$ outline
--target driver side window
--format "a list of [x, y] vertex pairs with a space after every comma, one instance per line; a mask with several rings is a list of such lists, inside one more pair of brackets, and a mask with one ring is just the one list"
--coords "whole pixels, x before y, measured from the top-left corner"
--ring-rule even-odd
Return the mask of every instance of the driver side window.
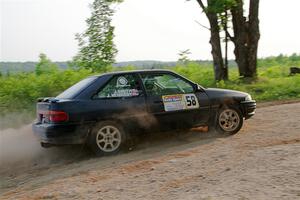
[[145, 74], [143, 75], [142, 76], [142, 80], [147, 93], [150, 95], [154, 96], [158, 96], [174, 94], [184, 94], [193, 93], [194, 89], [192, 85], [179, 77], [174, 76], [170, 74]]

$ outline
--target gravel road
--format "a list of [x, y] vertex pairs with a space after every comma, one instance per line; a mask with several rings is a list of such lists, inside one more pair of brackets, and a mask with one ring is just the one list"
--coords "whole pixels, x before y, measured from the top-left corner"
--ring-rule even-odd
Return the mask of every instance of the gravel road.
[[[148, 138], [142, 137], [138, 145], [130, 151], [111, 157], [94, 158], [86, 151], [79, 147], [66, 147], [41, 150], [35, 142], [26, 144], [31, 148], [20, 147], [20, 152], [14, 152], [15, 160], [7, 161], [5, 155], [10, 155], [11, 151], [5, 152], [3, 147], [7, 143], [2, 136], [2, 158], [0, 170], [0, 199], [120, 199], [124, 200], [141, 199], [161, 200], [188, 199], [201, 199], [205, 200], [226, 199], [237, 199], [241, 200], [252, 199], [258, 200], [273, 199], [300, 199], [300, 102], [290, 104], [274, 105], [258, 108], [257, 113], [252, 119], [246, 121], [241, 131], [233, 136], [221, 136], [216, 133], [195, 131], [177, 133], [155, 134]], [[28, 134], [23, 140], [12, 139], [20, 143], [33, 140]], [[15, 132], [30, 133], [30, 127], [28, 126]]]

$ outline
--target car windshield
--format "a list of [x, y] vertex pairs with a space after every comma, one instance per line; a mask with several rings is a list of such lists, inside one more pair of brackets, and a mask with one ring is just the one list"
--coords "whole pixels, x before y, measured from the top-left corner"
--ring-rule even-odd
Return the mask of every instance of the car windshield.
[[80, 92], [85, 88], [91, 84], [97, 77], [90, 77], [85, 79], [84, 79], [72, 86], [57, 96], [56, 98], [65, 99], [69, 99], [74, 97], [74, 96]]

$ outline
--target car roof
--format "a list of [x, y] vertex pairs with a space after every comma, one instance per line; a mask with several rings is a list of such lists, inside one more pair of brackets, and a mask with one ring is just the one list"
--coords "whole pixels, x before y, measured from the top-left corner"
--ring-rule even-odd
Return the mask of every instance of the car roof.
[[106, 73], [99, 75], [95, 75], [99, 77], [102, 76], [108, 76], [121, 74], [125, 74], [140, 73], [149, 73], [147, 72], [151, 73], [155, 72], [156, 73], [174, 73], [174, 72], [170, 70], [160, 69], [153, 69], [149, 70], [139, 70], [123, 71], [119, 71]]

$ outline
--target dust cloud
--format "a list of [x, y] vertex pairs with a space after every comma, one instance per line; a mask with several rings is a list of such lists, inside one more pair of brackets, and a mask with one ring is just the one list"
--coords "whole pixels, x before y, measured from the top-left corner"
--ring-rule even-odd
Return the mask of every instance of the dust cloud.
[[61, 164], [74, 161], [84, 154], [87, 154], [86, 150], [83, 150], [82, 146], [78, 146], [54, 147], [47, 149], [41, 147], [39, 141], [34, 135], [31, 129], [31, 123], [18, 129], [12, 129], [0, 130], [0, 172], [16, 170], [16, 171], [34, 167], [43, 167], [48, 166], [51, 164]]
[[11, 129], [1, 130], [0, 133], [0, 158], [1, 166], [11, 164], [18, 164], [30, 160], [33, 160], [34, 158], [38, 158], [42, 151], [40, 147], [40, 145], [32, 133], [30, 125], [25, 125], [27, 126], [24, 126], [19, 129]]
[[25, 125], [30, 123], [34, 120], [35, 116], [35, 113], [33, 112], [20, 111], [18, 112], [14, 112], [3, 114], [0, 115], [0, 131], [5, 129], [12, 128], [20, 128]]

